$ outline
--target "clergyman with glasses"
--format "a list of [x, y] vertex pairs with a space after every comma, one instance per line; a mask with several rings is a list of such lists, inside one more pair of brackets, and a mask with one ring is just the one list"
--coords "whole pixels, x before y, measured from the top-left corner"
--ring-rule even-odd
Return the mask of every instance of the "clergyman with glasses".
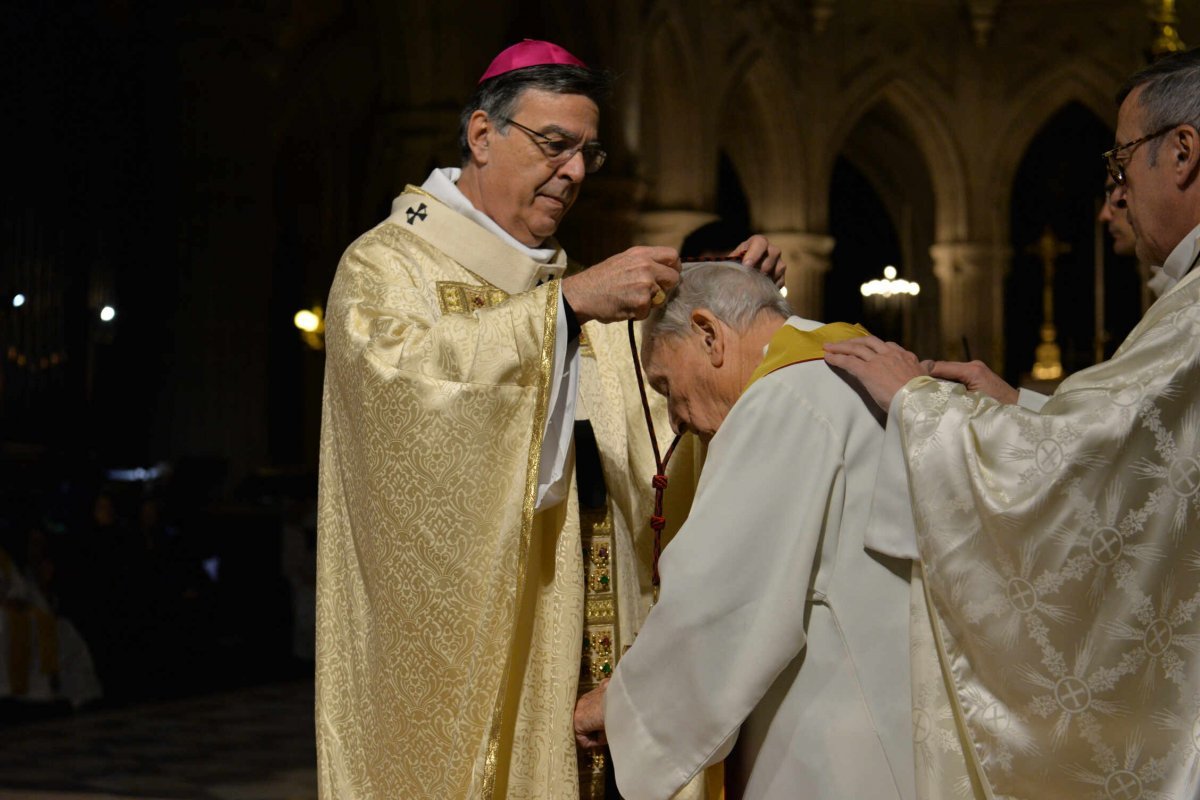
[[[587, 797], [603, 792], [604, 758], [576, 751], [572, 721], [577, 692], [605, 678], [649, 609], [653, 457], [637, 392], [626, 326], [603, 324], [645, 317], [678, 281], [679, 255], [668, 247], [635, 247], [586, 269], [573, 269], [553, 236], [588, 176], [606, 161], [598, 136], [599, 110], [610, 80], [556, 44], [528, 40], [497, 55], [460, 117], [461, 169], [435, 169], [421, 187], [408, 186], [393, 204], [391, 216], [351, 244], [339, 264], [328, 301], [319, 501], [316, 723], [321, 798]], [[691, 497], [693, 446], [687, 442], [676, 456], [666, 516], [677, 526]], [[782, 282], [780, 251], [757, 236], [737, 248], [739, 258]], [[670, 428], [660, 397], [651, 408], [660, 432]]]
[[1118, 96], [1117, 146], [1103, 155], [1115, 186], [1111, 200], [1125, 205], [1139, 260], [1161, 266], [1171, 283], [1110, 360], [1068, 377], [1037, 412], [1012, 404], [1015, 392], [998, 378], [971, 374], [972, 387], [935, 379], [962, 377], [964, 365], [936, 363], [929, 376], [914, 355], [893, 344], [867, 338], [828, 346], [826, 361], [857, 376], [888, 414], [897, 454], [907, 466], [919, 549], [940, 628], [940, 657], [957, 699], [953, 714], [967, 735], [979, 776], [997, 797], [1200, 798], [1200, 271], [1195, 268], [1200, 255], [1200, 49], [1166, 57], [1131, 76]]
[[[1113, 242], [1113, 250], [1117, 255], [1127, 257], [1135, 255], [1135, 237], [1126, 212], [1126, 204], [1124, 199], [1115, 199], [1114, 195], [1117, 185], [1112, 174], [1106, 175], [1104, 201], [1096, 217], [1100, 223], [1104, 224]], [[1152, 263], [1149, 267], [1149, 277], [1146, 284], [1154, 299], [1158, 297], [1177, 281], [1163, 271], [1162, 265]]]

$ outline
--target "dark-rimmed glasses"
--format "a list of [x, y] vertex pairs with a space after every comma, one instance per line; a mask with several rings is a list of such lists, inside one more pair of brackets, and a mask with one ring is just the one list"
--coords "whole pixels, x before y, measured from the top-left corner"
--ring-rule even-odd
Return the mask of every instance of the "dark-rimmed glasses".
[[1105, 161], [1108, 172], [1117, 186], [1125, 186], [1126, 178], [1122, 161], [1118, 159], [1119, 154], [1128, 151], [1132, 156], [1132, 150], [1141, 144], [1163, 135], [1177, 127], [1179, 123], [1174, 123], [1155, 132], [1134, 140], [1117, 146], [1103, 153], [1102, 157]]
[[524, 132], [538, 147], [551, 165], [556, 167], [566, 163], [577, 153], [582, 154], [586, 173], [594, 173], [604, 164], [607, 154], [598, 142], [579, 143], [571, 139], [550, 137], [531, 129], [508, 117], [500, 117], [503, 121], [516, 127]]

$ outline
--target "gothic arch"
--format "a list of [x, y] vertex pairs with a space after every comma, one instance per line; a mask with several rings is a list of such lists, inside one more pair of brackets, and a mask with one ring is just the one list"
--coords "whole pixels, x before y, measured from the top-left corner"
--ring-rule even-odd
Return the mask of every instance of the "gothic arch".
[[736, 109], [737, 114], [717, 113], [714, 118], [719, 146], [729, 156], [747, 192], [753, 226], [760, 230], [806, 230], [808, 220], [806, 199], [810, 182], [804, 154], [811, 150], [811, 132], [799, 122], [791, 81], [779, 65], [757, 51], [744, 52], [724, 74], [731, 76], [717, 96], [722, 98], [717, 109]]
[[686, 47], [681, 24], [674, 14], [664, 11], [644, 40], [640, 68], [640, 121], [642, 173], [649, 183], [650, 205], [662, 208], [704, 209], [711, 206], [714, 190], [713, 171], [715, 147], [711, 143], [711, 122], [706, 119], [697, 86], [699, 82], [699, 69], [691, 48]]
[[880, 104], [885, 105], [904, 122], [921, 154], [933, 188], [935, 204], [934, 215], [936, 241], [958, 241], [967, 237], [970, 210], [967, 177], [961, 150], [948, 122], [949, 114], [941, 92], [931, 85], [919, 87], [902, 78], [889, 75], [864, 76], [843, 95], [842, 108], [846, 111], [833, 127], [826, 156], [821, 165], [821, 190], [827, 194], [835, 158], [847, 139], [865, 116]]
[[[997, 135], [995, 152], [985, 173], [987, 186], [995, 199], [994, 208], [1000, 213], [998, 238], [1007, 239], [1007, 210], [1010, 204], [1013, 180], [1022, 158], [1036, 135], [1055, 114], [1068, 104], [1078, 102], [1104, 121], [1111, 123], [1116, 113], [1111, 98], [1121, 78], [1091, 64], [1074, 62], [1047, 73], [1023, 88], [1008, 105], [1011, 110], [1011, 123]], [[1101, 169], [1099, 153], [1080, 155], [1095, 157], [1097, 172]]]

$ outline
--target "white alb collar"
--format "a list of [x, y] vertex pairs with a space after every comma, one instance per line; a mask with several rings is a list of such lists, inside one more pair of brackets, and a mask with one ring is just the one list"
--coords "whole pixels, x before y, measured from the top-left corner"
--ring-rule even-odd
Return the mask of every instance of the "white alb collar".
[[[1163, 263], [1161, 273], [1154, 277], [1164, 284], [1162, 290], [1163, 294], [1176, 284], [1191, 270], [1200, 254], [1200, 225], [1196, 225], [1175, 247]], [[1164, 280], [1161, 276], [1166, 276]]]

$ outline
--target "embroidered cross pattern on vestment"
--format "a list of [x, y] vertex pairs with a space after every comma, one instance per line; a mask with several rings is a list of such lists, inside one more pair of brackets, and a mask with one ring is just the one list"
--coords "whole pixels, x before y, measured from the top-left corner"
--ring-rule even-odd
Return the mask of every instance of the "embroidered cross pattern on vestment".
[[427, 216], [427, 208], [426, 204], [421, 202], [415, 211], [411, 206], [406, 211], [408, 224], [412, 225], [416, 219], [425, 220]]

